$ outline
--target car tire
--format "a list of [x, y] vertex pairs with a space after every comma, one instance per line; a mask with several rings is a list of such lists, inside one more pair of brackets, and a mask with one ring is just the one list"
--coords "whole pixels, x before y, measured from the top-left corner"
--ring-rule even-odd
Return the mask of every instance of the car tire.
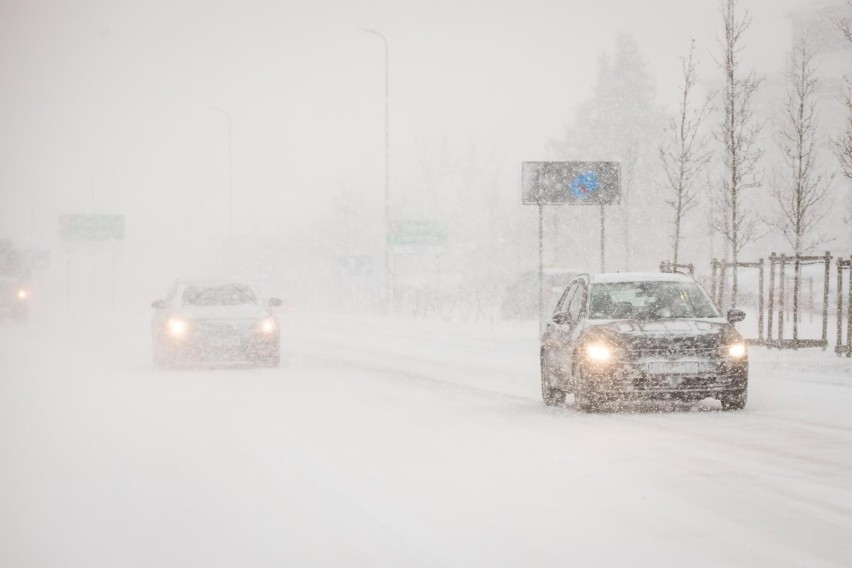
[[280, 352], [276, 352], [263, 359], [262, 364], [264, 367], [271, 368], [275, 368], [279, 367], [281, 361]]
[[162, 370], [172, 368], [174, 365], [174, 361], [172, 357], [170, 357], [163, 346], [155, 342], [152, 349], [152, 358], [155, 368]]
[[540, 354], [541, 372], [541, 387], [543, 400], [546, 406], [559, 406], [565, 403], [566, 396], [566, 392], [551, 386], [551, 374], [547, 367], [546, 357], [543, 349]]
[[574, 379], [574, 390], [575, 408], [580, 411], [587, 413], [597, 412], [600, 408], [600, 399], [590, 391], [585, 380], [582, 365], [576, 371]]
[[744, 388], [743, 390], [730, 394], [724, 396], [719, 399], [721, 403], [723, 411], [729, 411], [742, 410], [745, 408], [747, 401], [747, 392]]

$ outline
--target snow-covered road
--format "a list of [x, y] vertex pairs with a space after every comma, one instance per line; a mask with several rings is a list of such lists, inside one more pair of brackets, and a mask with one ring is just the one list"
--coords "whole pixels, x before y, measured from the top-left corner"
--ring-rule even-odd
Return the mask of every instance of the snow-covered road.
[[715, 405], [635, 407], [632, 412], [584, 415], [572, 408], [548, 409], [539, 402], [536, 329], [521, 324], [467, 325], [300, 314], [287, 322], [285, 341], [290, 346], [291, 366], [280, 369], [205, 369], [157, 372], [151, 367], [146, 322], [140, 318], [104, 319], [83, 327], [62, 322], [0, 327], [0, 567], [256, 566], [850, 566], [852, 556], [852, 361], [817, 351], [782, 352], [753, 349], [749, 405], [744, 412], [718, 413]]

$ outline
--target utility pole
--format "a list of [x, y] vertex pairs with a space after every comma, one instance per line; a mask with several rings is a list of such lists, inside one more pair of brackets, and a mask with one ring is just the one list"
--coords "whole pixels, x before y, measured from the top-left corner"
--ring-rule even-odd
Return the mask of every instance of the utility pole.
[[226, 118], [227, 124], [228, 158], [228, 234], [233, 235], [233, 203], [232, 180], [232, 141], [231, 118], [228, 111], [220, 107], [213, 107], [214, 109], [223, 113]]
[[381, 32], [372, 29], [360, 28], [365, 32], [378, 36], [382, 40], [385, 53], [385, 187], [384, 210], [385, 254], [385, 291], [386, 305], [390, 307], [391, 299], [390, 245], [386, 237], [390, 227], [390, 185], [389, 162], [389, 51], [387, 39]]

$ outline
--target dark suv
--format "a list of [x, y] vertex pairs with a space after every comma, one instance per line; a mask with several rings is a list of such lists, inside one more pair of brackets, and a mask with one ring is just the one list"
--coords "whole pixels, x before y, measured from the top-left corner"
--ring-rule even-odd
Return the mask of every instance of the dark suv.
[[729, 310], [724, 318], [700, 284], [684, 274], [638, 273], [579, 275], [568, 286], [559, 300], [541, 338], [541, 384], [544, 403], [551, 406], [563, 403], [567, 394], [574, 393], [576, 408], [586, 411], [595, 410], [604, 402], [637, 399], [668, 399], [695, 401], [711, 397], [719, 400], [724, 410], [743, 409], [747, 401], [748, 353], [745, 341], [732, 325], [746, 317], [741, 310]]

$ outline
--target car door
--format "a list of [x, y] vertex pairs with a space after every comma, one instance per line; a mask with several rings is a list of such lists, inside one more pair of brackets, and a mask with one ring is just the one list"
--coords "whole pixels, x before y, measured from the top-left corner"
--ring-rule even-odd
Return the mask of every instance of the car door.
[[576, 292], [573, 296], [567, 310], [572, 323], [570, 331], [566, 336], [562, 345], [564, 352], [563, 358], [567, 365], [565, 374], [566, 382], [572, 385], [573, 381], [572, 373], [575, 367], [574, 355], [577, 350], [576, 348], [581, 338], [585, 325], [585, 320], [588, 315], [586, 307], [588, 298], [588, 282], [582, 281], [578, 287]]
[[556, 314], [566, 313], [580, 285], [580, 281], [576, 280], [567, 287], [565, 292], [559, 300], [550, 319], [546, 323], [542, 345], [547, 366], [550, 371], [556, 387], [561, 389], [567, 378], [566, 372], [570, 363], [565, 360], [566, 353], [565, 346], [570, 339], [571, 327], [570, 323], [559, 323], [553, 319]]

